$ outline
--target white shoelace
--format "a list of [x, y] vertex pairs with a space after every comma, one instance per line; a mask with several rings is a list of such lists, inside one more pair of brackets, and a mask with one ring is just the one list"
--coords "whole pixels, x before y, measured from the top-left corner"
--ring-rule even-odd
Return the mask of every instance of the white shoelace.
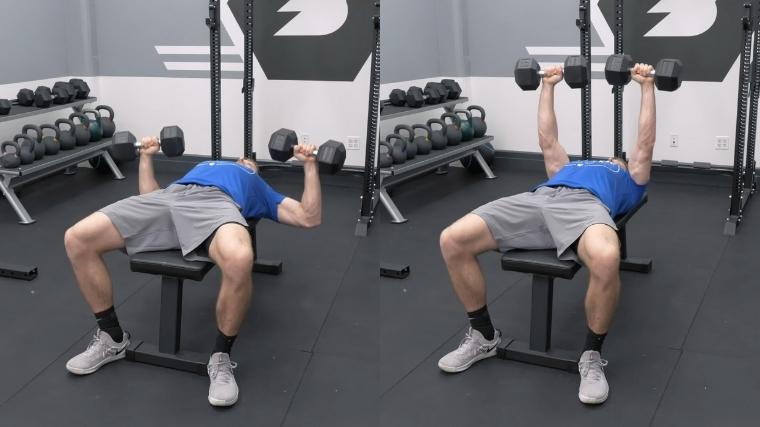
[[207, 368], [209, 376], [214, 380], [224, 383], [230, 383], [234, 377], [232, 374], [233, 369], [237, 368], [237, 363], [230, 361], [223, 361], [221, 362], [210, 363]]
[[582, 377], [596, 381], [600, 380], [603, 372], [602, 368], [608, 366], [608, 361], [604, 359], [599, 359], [597, 360], [591, 360], [583, 361], [579, 362], [579, 367], [580, 373]]
[[[474, 338], [469, 330], [468, 331], [458, 347], [457, 351], [461, 354], [466, 352], [467, 345], [474, 340]], [[481, 344], [476, 347], [477, 352], [485, 352], [490, 349], [487, 345]]]

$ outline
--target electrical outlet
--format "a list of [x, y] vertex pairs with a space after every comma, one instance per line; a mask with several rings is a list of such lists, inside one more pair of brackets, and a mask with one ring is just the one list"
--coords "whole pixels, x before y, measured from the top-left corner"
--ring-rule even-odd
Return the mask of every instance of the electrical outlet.
[[349, 150], [358, 150], [360, 149], [359, 144], [359, 137], [357, 136], [348, 136], [347, 138], [348, 144], [347, 142], [346, 149]]
[[310, 139], [310, 135], [306, 133], [302, 133], [301, 136], [301, 140], [300, 144], [305, 144], [303, 145], [309, 144]]
[[679, 135], [677, 134], [670, 134], [670, 147], [673, 148], [678, 148], [679, 144]]
[[716, 136], [716, 145], [715, 149], [718, 150], [729, 150], [729, 137], [727, 136]]

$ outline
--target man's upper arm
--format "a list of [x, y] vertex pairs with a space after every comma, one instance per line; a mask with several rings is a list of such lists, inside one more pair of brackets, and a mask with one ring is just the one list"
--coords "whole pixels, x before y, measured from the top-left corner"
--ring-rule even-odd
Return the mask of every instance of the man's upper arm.
[[278, 206], [277, 211], [277, 221], [283, 224], [300, 227], [304, 217], [304, 212], [300, 202], [286, 196]]
[[550, 141], [542, 141], [540, 145], [542, 150], [546, 171], [549, 178], [550, 178], [569, 162], [569, 158], [563, 146], [557, 140]]

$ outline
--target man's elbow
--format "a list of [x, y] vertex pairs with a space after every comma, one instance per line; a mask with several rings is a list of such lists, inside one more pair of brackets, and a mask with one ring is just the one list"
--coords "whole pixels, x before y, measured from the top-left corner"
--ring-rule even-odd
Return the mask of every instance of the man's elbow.
[[306, 213], [308, 212], [304, 212], [299, 215], [298, 222], [299, 227], [304, 228], [314, 228], [321, 225], [321, 213], [312, 214]]

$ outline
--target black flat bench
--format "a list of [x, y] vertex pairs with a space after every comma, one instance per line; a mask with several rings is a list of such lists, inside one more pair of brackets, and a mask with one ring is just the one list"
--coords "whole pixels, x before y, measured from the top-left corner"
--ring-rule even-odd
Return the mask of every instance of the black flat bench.
[[135, 272], [161, 275], [161, 292], [159, 334], [159, 341], [158, 345], [138, 340], [132, 342], [126, 352], [126, 358], [132, 361], [197, 373], [205, 376], [209, 353], [204, 354], [180, 350], [182, 311], [182, 293], [184, 280], [201, 281], [214, 266], [212, 262], [196, 261], [186, 261], [179, 250], [138, 253], [130, 257], [130, 269]]
[[[530, 323], [530, 338], [528, 344], [508, 337], [503, 338], [503, 346], [498, 349], [497, 356], [502, 359], [512, 360], [571, 371], [577, 371], [578, 352], [551, 348], [552, 309], [553, 301], [553, 287], [555, 278], [571, 280], [581, 267], [578, 262], [558, 260], [555, 248], [547, 250], [517, 250], [508, 252], [502, 256], [501, 265], [503, 270], [532, 274], [531, 318]], [[641, 201], [631, 211], [615, 220], [621, 245], [621, 270], [647, 273], [651, 271], [652, 263], [651, 259], [635, 259], [627, 257], [625, 228], [628, 221], [649, 199], [645, 194]]]

